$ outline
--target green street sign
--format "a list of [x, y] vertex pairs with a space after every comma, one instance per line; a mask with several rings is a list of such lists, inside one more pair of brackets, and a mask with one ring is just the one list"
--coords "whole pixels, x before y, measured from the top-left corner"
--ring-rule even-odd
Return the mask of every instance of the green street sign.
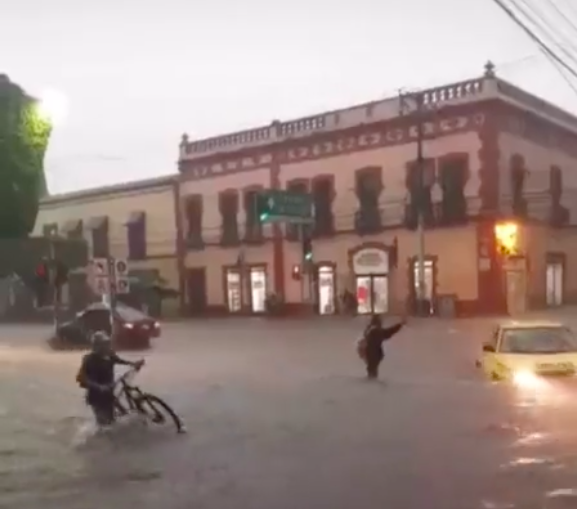
[[306, 224], [313, 222], [313, 204], [310, 194], [279, 190], [267, 190], [258, 193], [256, 202], [257, 214], [260, 222], [282, 222]]

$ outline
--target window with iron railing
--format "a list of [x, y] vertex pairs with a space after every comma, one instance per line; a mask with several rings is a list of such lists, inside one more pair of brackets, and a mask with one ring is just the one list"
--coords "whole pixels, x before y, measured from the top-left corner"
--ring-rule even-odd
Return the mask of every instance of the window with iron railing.
[[239, 199], [238, 191], [228, 190], [219, 194], [219, 206], [222, 220], [221, 225], [221, 240], [220, 242], [222, 246], [237, 246], [240, 242], [238, 223]]
[[314, 216], [313, 235], [316, 237], [325, 237], [334, 235], [334, 217], [332, 208], [332, 204], [334, 196], [334, 182], [332, 178], [316, 178], [312, 184], [312, 196], [314, 207]]
[[185, 203], [186, 235], [186, 244], [189, 249], [201, 249], [204, 247], [202, 227], [203, 217], [203, 197], [199, 194], [187, 196]]
[[259, 190], [257, 189], [249, 189], [244, 191], [243, 197], [244, 201], [245, 219], [244, 241], [248, 243], [259, 243], [263, 241], [263, 229], [261, 221], [259, 220], [257, 208], [257, 201]]
[[379, 201], [380, 195], [383, 189], [382, 176], [382, 167], [370, 167], [356, 171], [356, 184], [355, 189], [358, 202], [358, 208], [355, 214], [355, 229], [358, 234], [363, 235], [376, 233], [382, 230], [383, 226], [381, 212], [379, 208]]

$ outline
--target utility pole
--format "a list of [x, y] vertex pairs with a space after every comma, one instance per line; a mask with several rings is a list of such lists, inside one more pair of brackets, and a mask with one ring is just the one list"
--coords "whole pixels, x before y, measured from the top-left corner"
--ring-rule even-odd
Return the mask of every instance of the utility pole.
[[58, 271], [58, 264], [56, 250], [56, 245], [57, 231], [51, 230], [49, 237], [49, 249], [48, 270], [49, 282], [52, 288], [53, 325], [56, 333], [58, 331], [60, 310], [60, 297], [57, 283]]
[[[427, 304], [427, 296], [425, 278], [425, 256], [426, 252], [425, 241], [425, 219], [424, 198], [427, 189], [425, 179], [425, 162], [423, 150], [424, 140], [424, 97], [422, 91], [412, 94], [415, 105], [415, 110], [414, 115], [417, 122], [417, 155], [416, 160], [417, 182], [417, 189], [416, 198], [417, 202], [416, 206], [417, 216], [417, 286], [416, 291], [417, 303], [417, 312], [419, 316], [429, 316], [430, 310]], [[400, 93], [400, 112], [401, 116], [405, 115], [405, 110], [407, 106], [404, 95]]]

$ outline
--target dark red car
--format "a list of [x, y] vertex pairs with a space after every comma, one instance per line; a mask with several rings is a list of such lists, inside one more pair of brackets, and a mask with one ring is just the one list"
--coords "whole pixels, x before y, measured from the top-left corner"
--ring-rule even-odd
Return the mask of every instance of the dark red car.
[[[92, 333], [99, 330], [111, 333], [110, 307], [106, 304], [95, 303], [78, 313], [74, 319], [64, 323], [59, 326], [57, 335], [49, 340], [50, 347], [57, 349], [86, 349], [90, 347]], [[115, 348], [124, 350], [131, 349], [145, 349], [151, 347], [151, 340], [160, 336], [161, 332], [160, 325], [157, 320], [134, 308], [119, 303], [115, 310], [115, 331], [114, 336]]]

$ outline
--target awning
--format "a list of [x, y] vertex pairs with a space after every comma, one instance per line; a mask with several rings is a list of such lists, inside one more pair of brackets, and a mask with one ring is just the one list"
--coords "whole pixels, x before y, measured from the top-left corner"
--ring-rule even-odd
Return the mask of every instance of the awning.
[[64, 223], [60, 228], [60, 231], [65, 234], [75, 232], [80, 230], [82, 226], [82, 220], [78, 219], [73, 219], [75, 220], [69, 220], [65, 222]]
[[87, 220], [85, 226], [87, 230], [94, 230], [102, 227], [106, 224], [108, 220], [107, 216], [100, 216], [96, 217], [93, 217]]
[[145, 216], [145, 212], [143, 211], [134, 211], [129, 214], [128, 218], [125, 223], [126, 226], [136, 224], [144, 221]]

